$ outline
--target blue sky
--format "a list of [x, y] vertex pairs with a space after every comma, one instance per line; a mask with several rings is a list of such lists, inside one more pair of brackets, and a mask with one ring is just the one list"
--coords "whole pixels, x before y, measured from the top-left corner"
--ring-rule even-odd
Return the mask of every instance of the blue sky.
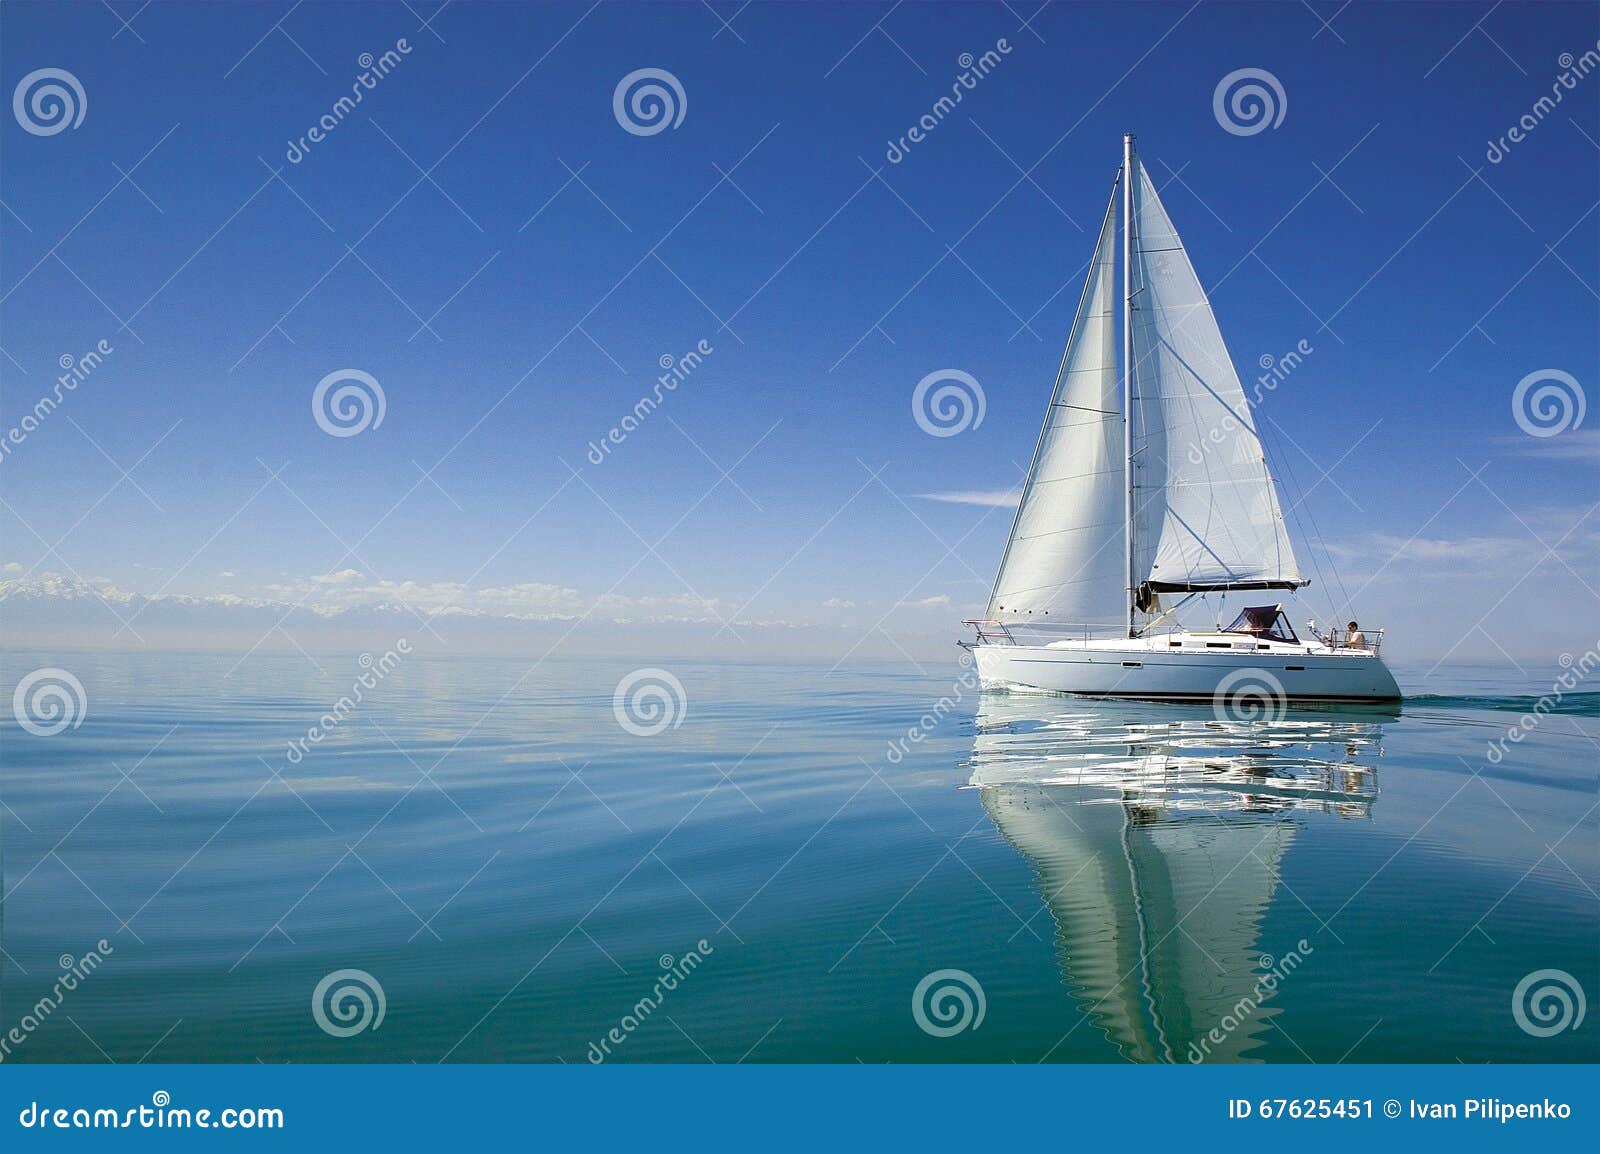
[[[383, 601], [550, 618], [687, 619], [700, 635], [750, 622], [753, 657], [826, 625], [914, 651], [983, 607], [1011, 510], [921, 495], [1009, 491], [1026, 468], [1120, 151], [1130, 129], [1187, 243], [1241, 372], [1304, 341], [1314, 350], [1258, 410], [1299, 542], [1313, 523], [1327, 546], [1300, 614], [1326, 616], [1330, 559], [1361, 614], [1410, 656], [1549, 655], [1595, 641], [1597, 412], [1559, 436], [1531, 437], [1513, 420], [1512, 391], [1531, 372], [1568, 372], [1592, 406], [1600, 373], [1600, 75], [1586, 76], [1495, 164], [1485, 154], [1600, 36], [1592, 5], [1278, 4], [668, 5], [138, 4], [5, 5], [0, 15], [4, 92], [41, 67], [67, 70], [86, 95], [80, 125], [37, 136], [8, 114], [0, 131], [0, 427], [13, 428], [51, 388], [58, 360], [108, 342], [113, 351], [0, 465], [0, 577], [35, 588], [49, 573], [115, 593], [88, 603], [93, 643], [130, 644], [111, 611], [130, 593], [280, 601], [328, 610]], [[929, 437], [911, 417], [916, 382], [948, 367], [970, 373], [985, 391], [984, 421], [954, 437]], [[385, 395], [383, 423], [351, 437], [328, 436], [311, 416], [317, 382], [345, 368], [371, 374]], [[1270, 71], [1285, 92], [1282, 123], [1249, 136], [1226, 132], [1212, 111], [1218, 81], [1241, 67]], [[642, 67], [669, 71], [685, 93], [682, 122], [648, 136], [624, 131], [612, 109], [618, 81]], [[661, 359], [704, 342], [714, 351], [600, 466], [585, 455], [653, 386]], [[899, 164], [884, 154], [957, 81], [962, 53], [982, 54], [1004, 38], [1010, 52]], [[410, 51], [296, 164], [285, 153], [358, 82], [363, 52], [380, 55], [403, 38]]]

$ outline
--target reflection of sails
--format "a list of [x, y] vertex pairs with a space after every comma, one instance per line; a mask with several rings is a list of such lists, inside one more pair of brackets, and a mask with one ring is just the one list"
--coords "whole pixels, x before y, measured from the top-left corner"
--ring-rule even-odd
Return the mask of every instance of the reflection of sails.
[[1257, 723], [1218, 722], [1208, 711], [986, 696], [979, 707], [971, 784], [980, 788], [985, 807], [1002, 834], [1034, 865], [1053, 920], [1063, 977], [1088, 1017], [1132, 1061], [1247, 1061], [1277, 1010], [1267, 1003], [1277, 979], [1261, 982], [1295, 942], [1258, 942], [1264, 916], [1276, 891], [1282, 862], [1309, 810], [1365, 818], [1376, 795], [1375, 766], [1380, 753], [1378, 721], [1353, 715], [1301, 716]]

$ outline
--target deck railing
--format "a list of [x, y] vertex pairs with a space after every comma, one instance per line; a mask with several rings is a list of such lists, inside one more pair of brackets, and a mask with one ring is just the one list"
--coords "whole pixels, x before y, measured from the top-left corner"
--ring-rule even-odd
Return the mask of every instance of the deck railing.
[[1318, 634], [1312, 624], [1312, 635], [1335, 651], [1369, 652], [1376, 656], [1380, 654], [1385, 631], [1382, 627], [1369, 630], [1360, 630], [1365, 639], [1365, 643], [1360, 645], [1349, 645], [1347, 630], [1334, 629], [1326, 636]]
[[1108, 638], [1126, 635], [1126, 624], [1053, 622], [985, 619], [969, 619], [962, 622], [976, 630], [978, 643], [996, 645], [1022, 645], [1032, 640], [1019, 640], [1018, 633], [1027, 639], [1030, 634], [1041, 634], [1040, 643], [1071, 638], [1087, 641], [1093, 638]]

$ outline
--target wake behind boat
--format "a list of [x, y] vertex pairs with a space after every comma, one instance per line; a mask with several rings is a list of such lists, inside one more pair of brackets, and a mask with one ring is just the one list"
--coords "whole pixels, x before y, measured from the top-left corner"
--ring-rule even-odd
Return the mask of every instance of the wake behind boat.
[[[1176, 615], [1194, 597], [1233, 591], [1294, 591], [1304, 586], [1248, 403], [1203, 288], [1149, 177], [1138, 163], [1129, 134], [1079, 306], [985, 618], [966, 622], [978, 631], [971, 650], [983, 687], [1164, 700], [1397, 701], [1400, 690], [1379, 655], [1383, 630], [1298, 637], [1279, 603], [1248, 607], [1227, 627], [1201, 633], [1180, 627]], [[1119, 195], [1123, 204], [1121, 310], [1115, 290]], [[1116, 335], [1120, 310], [1122, 343], [1120, 385]]]

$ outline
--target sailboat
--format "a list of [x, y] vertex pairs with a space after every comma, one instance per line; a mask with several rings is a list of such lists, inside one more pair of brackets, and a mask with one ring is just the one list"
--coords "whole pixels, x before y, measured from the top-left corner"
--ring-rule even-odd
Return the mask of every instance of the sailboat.
[[[1212, 593], [1294, 591], [1304, 586], [1252, 414], [1204, 289], [1128, 134], [1120, 167], [985, 618], [964, 622], [977, 630], [976, 640], [959, 642], [973, 655], [983, 688], [1164, 700], [1366, 702], [1399, 700], [1398, 686], [1379, 654], [1383, 630], [1296, 634], [1281, 603], [1247, 605], [1229, 625], [1206, 632], [1180, 627], [1176, 615], [1192, 598]], [[1123, 221], [1121, 302], [1115, 281], [1119, 198]], [[1121, 313], [1120, 381], [1116, 331]]]

